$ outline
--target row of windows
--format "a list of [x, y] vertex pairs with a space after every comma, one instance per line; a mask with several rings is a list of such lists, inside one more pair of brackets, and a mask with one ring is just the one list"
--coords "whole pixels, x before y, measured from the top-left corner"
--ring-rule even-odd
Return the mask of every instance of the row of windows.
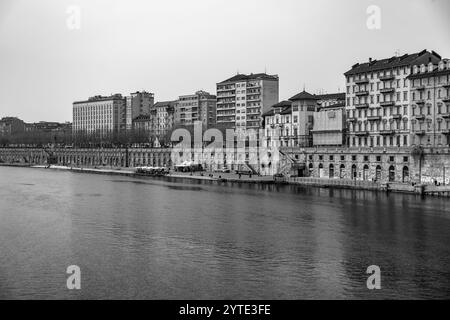
[[398, 136], [394, 138], [393, 136], [388, 137], [384, 136], [383, 137], [379, 136], [369, 137], [352, 137], [350, 141], [350, 146], [368, 146], [372, 147], [377, 146], [408, 146], [408, 138], [410, 138], [406, 135], [402, 136]]
[[[409, 80], [407, 79], [398, 79], [393, 81], [389, 81], [377, 82], [376, 85], [376, 90], [389, 89], [401, 88], [401, 85], [403, 88], [407, 88]], [[347, 94], [369, 91], [370, 87], [370, 91], [374, 91], [374, 84], [376, 83], [370, 83], [370, 85], [366, 84], [347, 86]]]
[[[440, 89], [436, 92], [438, 93], [437, 96], [439, 99], [442, 98], [446, 98], [450, 97], [450, 88], [448, 89]], [[424, 92], [421, 91], [417, 93], [415, 92], [412, 93], [412, 100], [415, 101], [419, 100], [423, 100], [425, 96]], [[432, 92], [431, 90], [427, 90], [426, 93], [427, 100], [430, 100], [432, 96]]]
[[380, 78], [386, 76], [395, 75], [399, 75], [404, 74], [402, 75], [407, 75], [411, 72], [410, 71], [409, 67], [402, 67], [400, 68], [395, 68], [391, 70], [382, 70], [377, 72], [365, 73], [358, 74], [353, 77], [354, 76], [349, 76], [347, 80], [348, 82], [352, 82], [354, 78], [356, 82], [358, 80], [371, 79], [375, 79]]
[[[376, 103], [391, 102], [407, 102], [408, 100], [408, 92], [404, 91], [406, 92], [403, 92], [403, 100], [401, 100], [401, 92], [397, 92], [395, 96], [387, 95], [379, 95], [381, 94], [359, 97], [352, 97], [354, 98], [347, 97], [347, 106], [353, 106], [361, 104], [365, 104], [370, 102], [372, 104]], [[381, 96], [383, 96], [383, 99], [381, 99]]]
[[[390, 162], [395, 162], [395, 156], [389, 156], [385, 158]], [[382, 156], [378, 155], [374, 157], [374, 158], [376, 162], [381, 162], [382, 160]], [[371, 160], [369, 155], [364, 155], [363, 157], [363, 161], [367, 162]], [[327, 157], [329, 161], [335, 161], [335, 155], [331, 155]], [[346, 155], [341, 155], [340, 157], [340, 161], [346, 161], [347, 159]], [[357, 161], [357, 155], [352, 155], [351, 157], [351, 161]], [[404, 156], [403, 158], [403, 162], [409, 162], [409, 158], [408, 156]], [[324, 157], [323, 155], [319, 155], [318, 157], [319, 161], [324, 161]], [[313, 155], [309, 155], [309, 160], [313, 162]]]

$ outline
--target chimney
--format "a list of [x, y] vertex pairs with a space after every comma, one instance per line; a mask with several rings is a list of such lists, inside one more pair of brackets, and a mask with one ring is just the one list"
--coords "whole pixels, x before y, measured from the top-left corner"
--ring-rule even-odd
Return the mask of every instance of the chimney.
[[372, 61], [372, 57], [369, 57], [369, 61], [371, 64]]

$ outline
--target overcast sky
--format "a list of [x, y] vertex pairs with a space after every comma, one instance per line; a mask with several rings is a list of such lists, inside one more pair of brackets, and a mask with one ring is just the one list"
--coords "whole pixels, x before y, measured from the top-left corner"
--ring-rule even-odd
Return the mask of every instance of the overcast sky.
[[[280, 99], [284, 100], [301, 91], [304, 85], [310, 93], [343, 91], [344, 74], [354, 63], [366, 61], [369, 57], [382, 58], [393, 56], [397, 50], [400, 54], [416, 52], [426, 49], [435, 50], [444, 57], [450, 57], [450, 0], [306, 0], [166, 0], [162, 1], [144, 0], [0, 0], [0, 116], [17, 116], [28, 122], [41, 121], [72, 121], [72, 102], [100, 94], [123, 93], [145, 90], [155, 93], [156, 101], [176, 99], [180, 95], [189, 94], [201, 89], [215, 93], [215, 84], [235, 74], [265, 72], [280, 75]], [[377, 5], [381, 10], [381, 29], [370, 30], [366, 23], [369, 16], [366, 12], [369, 5]], [[81, 9], [80, 29], [71, 29], [66, 25], [70, 15], [66, 11], [73, 4]]]

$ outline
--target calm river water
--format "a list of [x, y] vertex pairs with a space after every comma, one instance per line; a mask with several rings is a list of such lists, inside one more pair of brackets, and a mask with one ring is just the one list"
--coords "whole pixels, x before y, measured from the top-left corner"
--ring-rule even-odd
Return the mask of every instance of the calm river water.
[[[53, 298], [75, 299], [128, 298], [163, 299], [239, 299], [388, 298], [450, 298], [450, 200], [409, 195], [344, 190], [314, 189], [290, 186], [230, 184], [201, 181], [133, 178], [35, 169], [0, 167], [0, 299]], [[78, 265], [81, 269], [81, 290], [68, 290], [66, 285], [68, 265]], [[381, 267], [381, 290], [368, 290], [366, 270], [371, 264]]]

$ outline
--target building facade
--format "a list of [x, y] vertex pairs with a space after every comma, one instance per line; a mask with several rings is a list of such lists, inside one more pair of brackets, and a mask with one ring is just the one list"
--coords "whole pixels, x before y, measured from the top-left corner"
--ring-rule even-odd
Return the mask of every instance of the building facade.
[[217, 112], [216, 121], [217, 125], [225, 128], [256, 129], [262, 128], [263, 123], [263, 114], [271, 109], [271, 107], [279, 101], [279, 80], [277, 75], [269, 75], [264, 73], [247, 75], [239, 74], [217, 84]]
[[441, 59], [439, 55], [434, 52], [423, 50], [422, 52], [400, 56], [395, 56], [387, 59], [377, 60], [371, 59], [367, 62], [354, 64], [351, 69], [345, 73], [346, 81], [346, 104], [348, 127], [348, 145], [353, 146], [386, 147], [411, 145], [410, 136], [410, 121], [411, 117], [410, 98], [410, 82], [408, 78], [412, 67], [427, 63], [438, 63]]
[[412, 68], [412, 73], [408, 78], [411, 84], [411, 144], [429, 147], [441, 147], [450, 145], [450, 59], [443, 59], [437, 63], [430, 62], [426, 64], [416, 65]]
[[25, 131], [25, 122], [20, 119], [16, 117], [3, 117], [0, 121], [0, 135], [12, 135], [22, 133]]
[[[139, 91], [132, 93], [126, 97], [125, 124], [125, 128], [128, 130], [132, 128], [133, 120], [140, 115], [149, 115], [152, 108], [154, 104], [154, 94], [144, 91], [140, 92]], [[120, 129], [124, 129], [123, 123]]]
[[152, 134], [153, 134], [157, 137], [163, 137], [168, 134], [174, 125], [174, 119], [175, 107], [176, 101], [166, 101], [164, 102], [157, 102], [153, 107], [151, 111], [152, 124], [151, 127]]
[[319, 98], [318, 102], [319, 106], [316, 113], [314, 114], [313, 137], [313, 146], [343, 146], [346, 142], [346, 123], [345, 100], [345, 93], [339, 93], [337, 94], [329, 94], [317, 96]]
[[194, 93], [196, 94], [179, 96], [175, 106], [175, 124], [188, 126], [192, 125], [197, 121], [201, 121], [204, 127], [209, 127], [214, 126], [216, 119], [216, 96], [210, 94], [210, 93], [201, 90]]
[[25, 132], [39, 132], [43, 133], [58, 132], [63, 132], [68, 134], [72, 132], [72, 123], [68, 122], [63, 123], [55, 122], [39, 121], [41, 122], [33, 123], [26, 123], [25, 126]]
[[312, 146], [315, 138], [318, 145], [325, 145], [342, 146], [344, 142], [345, 124], [345, 93], [318, 95], [314, 95], [304, 91], [289, 99], [289, 101], [283, 101], [272, 106], [271, 110], [263, 114], [264, 120], [264, 138], [265, 146], [281, 148], [284, 147], [308, 147]]
[[77, 101], [73, 103], [73, 122], [72, 129], [74, 133], [78, 133], [83, 132], [88, 134], [96, 132], [103, 134], [108, 134], [113, 132], [117, 132], [122, 128], [125, 123], [126, 105], [126, 99], [120, 94], [116, 94], [111, 96], [94, 96], [85, 101]]

